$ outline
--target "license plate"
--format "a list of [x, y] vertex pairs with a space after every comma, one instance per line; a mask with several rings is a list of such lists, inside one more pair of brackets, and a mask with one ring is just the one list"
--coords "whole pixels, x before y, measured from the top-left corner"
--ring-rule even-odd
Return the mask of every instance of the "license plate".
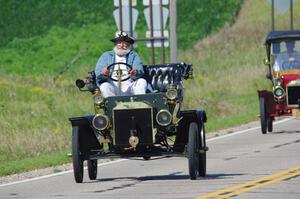
[[300, 117], [300, 109], [292, 109], [292, 115], [295, 117]]

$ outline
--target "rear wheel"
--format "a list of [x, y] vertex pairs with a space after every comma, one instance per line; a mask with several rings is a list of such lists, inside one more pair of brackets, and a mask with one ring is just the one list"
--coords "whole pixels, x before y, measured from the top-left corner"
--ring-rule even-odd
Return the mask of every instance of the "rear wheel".
[[148, 160], [152, 157], [150, 156], [143, 156], [144, 161], [145, 160]]
[[88, 160], [87, 164], [88, 168], [88, 173], [90, 181], [91, 180], [95, 180], [97, 176], [97, 160]]
[[262, 96], [260, 99], [260, 114], [261, 130], [262, 134], [266, 134], [267, 130], [267, 122], [266, 109], [265, 100]]
[[197, 124], [193, 122], [193, 123], [190, 124], [189, 129], [188, 148], [188, 158], [189, 172], [190, 178], [191, 180], [195, 180], [198, 174], [199, 164], [200, 160], [199, 159], [199, 139], [197, 135], [198, 133], [198, 128]]
[[268, 132], [272, 132], [273, 130], [273, 118], [269, 117], [267, 120], [267, 128]]
[[201, 150], [199, 154], [199, 170], [198, 168], [199, 176], [201, 177], [205, 177], [206, 175], [206, 146], [205, 129], [204, 124], [202, 124], [202, 128], [200, 132], [200, 138]]
[[72, 155], [73, 165], [73, 169], [75, 180], [78, 183], [82, 183], [83, 179], [83, 160], [81, 157], [79, 139], [79, 128], [78, 126], [74, 126], [72, 130]]

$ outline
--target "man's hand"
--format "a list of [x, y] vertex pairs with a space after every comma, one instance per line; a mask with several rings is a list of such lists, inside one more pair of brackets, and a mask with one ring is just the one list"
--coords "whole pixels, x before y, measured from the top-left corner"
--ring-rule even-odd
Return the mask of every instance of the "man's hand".
[[105, 76], [109, 76], [109, 70], [105, 67], [104, 69], [103, 67], [102, 74]]
[[137, 70], [136, 69], [132, 69], [130, 72], [130, 76], [136, 76], [137, 72]]

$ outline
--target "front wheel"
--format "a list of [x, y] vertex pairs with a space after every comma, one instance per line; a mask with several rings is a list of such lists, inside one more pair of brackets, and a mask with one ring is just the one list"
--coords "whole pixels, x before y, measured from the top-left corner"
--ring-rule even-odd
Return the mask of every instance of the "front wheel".
[[73, 169], [74, 175], [76, 183], [82, 183], [83, 181], [83, 160], [81, 157], [80, 149], [79, 136], [79, 128], [78, 126], [74, 126], [72, 130], [72, 151]]

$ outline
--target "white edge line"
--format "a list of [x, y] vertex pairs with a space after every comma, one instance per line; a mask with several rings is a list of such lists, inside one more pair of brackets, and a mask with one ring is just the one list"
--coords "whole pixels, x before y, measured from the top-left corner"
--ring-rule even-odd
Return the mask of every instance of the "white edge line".
[[[217, 140], [222, 139], [228, 137], [234, 136], [240, 134], [241, 134], [254, 130], [260, 129], [262, 127], [258, 126], [256, 127], [254, 127], [247, 129], [239, 131], [236, 131], [236, 132], [223, 135], [211, 138], [206, 140], [208, 142]], [[292, 116], [292, 118], [288, 118], [277, 121], [273, 123], [275, 125], [289, 121], [295, 118], [293, 118]]]
[[[73, 172], [73, 170], [67, 170], [69, 171], [65, 171], [47, 175], [33, 178], [28, 179], [14, 182], [4, 184], [0, 184], [0, 187], [6, 187], [4, 186], [14, 185], [22, 183], [30, 182], [32, 181], [39, 180], [52, 177], [58, 176], [66, 174]], [[207, 142], [213, 141], [221, 139], [228, 137], [234, 136], [240, 134], [241, 134], [254, 130], [261, 128], [260, 125], [259, 127], [255, 127], [239, 131], [238, 131], [224, 135], [208, 139]], [[98, 166], [103, 166], [117, 163], [128, 160], [129, 159], [118, 159], [120, 160], [116, 160], [108, 162], [98, 164]], [[294, 118], [285, 118], [287, 119], [280, 120], [276, 122], [274, 122], [274, 125], [286, 122], [293, 119]], [[86, 170], [86, 167], [85, 168]]]
[[[17, 181], [9, 183], [4, 184], [0, 184], [0, 187], [3, 187], [11, 185], [15, 185], [17, 184], [29, 182], [43, 179], [53, 177], [62, 175], [66, 174], [71, 173], [74, 171], [72, 170], [74, 169], [65, 171], [52, 174], [36, 177], [32, 178], [19, 181]], [[128, 159], [120, 159], [116, 160], [102, 163], [99, 163], [98, 166], [104, 166], [117, 163], [127, 160]], [[88, 167], [83, 168], [85, 169]]]

